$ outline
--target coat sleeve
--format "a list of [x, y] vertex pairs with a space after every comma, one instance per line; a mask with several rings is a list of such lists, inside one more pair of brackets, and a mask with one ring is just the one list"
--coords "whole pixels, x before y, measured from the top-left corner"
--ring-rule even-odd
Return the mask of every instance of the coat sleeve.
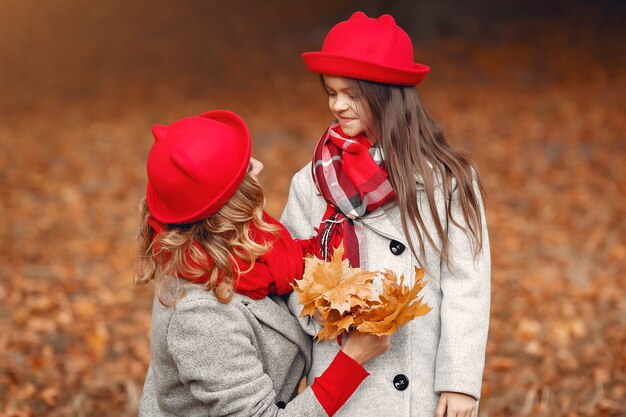
[[[289, 402], [283, 410], [275, 405], [276, 394], [271, 379], [264, 371], [262, 363], [253, 344], [252, 331], [239, 311], [206, 299], [186, 301], [178, 305], [170, 321], [167, 342], [170, 351], [178, 369], [180, 380], [189, 387], [192, 395], [200, 402], [206, 404], [206, 414], [212, 416], [253, 417], [280, 416], [327, 416], [310, 387]], [[179, 410], [181, 415], [186, 415], [185, 407], [173, 408]]]
[[[488, 330], [490, 302], [490, 250], [483, 205], [477, 185], [474, 181], [474, 190], [479, 199], [483, 228], [483, 244], [480, 253], [475, 258], [471, 240], [460, 227], [449, 221], [447, 231], [450, 244], [449, 267], [442, 260], [440, 280], [442, 294], [441, 311], [441, 333], [436, 362], [435, 381], [435, 391], [439, 393], [444, 392], [457, 392], [470, 395], [479, 400], [480, 396]], [[462, 225], [462, 212], [459, 205], [458, 194], [454, 192], [451, 204], [453, 218]]]
[[[302, 169], [293, 176], [291, 183], [287, 203], [280, 219], [281, 223], [286, 227], [294, 239], [307, 239], [317, 234], [314, 228], [320, 225], [318, 224], [313, 225], [311, 219], [311, 204], [315, 191], [311, 176], [310, 163]], [[310, 335], [313, 336], [321, 330], [321, 325], [309, 316], [305, 317], [300, 317], [303, 306], [298, 303], [299, 299], [297, 292], [293, 292], [289, 297], [288, 306], [293, 315], [298, 318], [300, 324], [304, 331]]]
[[287, 203], [280, 219], [280, 221], [288, 230], [294, 239], [308, 239], [317, 234], [314, 228], [319, 226], [319, 224], [312, 224], [312, 201], [315, 192], [315, 188], [311, 176], [310, 163], [293, 176], [290, 187]]

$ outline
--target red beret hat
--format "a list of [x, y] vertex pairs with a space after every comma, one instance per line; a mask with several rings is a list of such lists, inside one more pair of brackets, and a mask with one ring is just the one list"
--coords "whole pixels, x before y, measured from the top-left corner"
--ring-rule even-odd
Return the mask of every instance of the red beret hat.
[[387, 14], [381, 16], [377, 19], [367, 17], [364, 12], [355, 12], [348, 20], [340, 22], [328, 32], [320, 52], [305, 52], [302, 57], [309, 70], [316, 73], [340, 76], [390, 84], [407, 85], [417, 85], [422, 81], [430, 69], [427, 65], [414, 63], [412, 42], [406, 32], [396, 25], [394, 18]]
[[148, 183], [147, 188], [147, 203], [153, 217], [160, 222], [171, 224], [180, 224], [196, 222], [215, 213], [229, 200], [241, 183], [248, 169], [251, 151], [251, 142], [248, 129], [244, 121], [237, 114], [224, 110], [214, 110], [195, 117], [190, 117], [179, 120], [167, 126], [155, 125], [152, 130], [155, 139], [149, 154], [147, 164]]

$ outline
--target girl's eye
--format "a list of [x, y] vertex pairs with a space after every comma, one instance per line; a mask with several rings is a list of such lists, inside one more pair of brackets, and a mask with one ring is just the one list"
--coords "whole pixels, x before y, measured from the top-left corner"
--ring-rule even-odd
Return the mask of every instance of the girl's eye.
[[327, 90], [327, 95], [330, 97], [336, 97], [336, 93], [328, 91]]
[[249, 163], [248, 172], [251, 172], [253, 170], [253, 166], [252, 162]]

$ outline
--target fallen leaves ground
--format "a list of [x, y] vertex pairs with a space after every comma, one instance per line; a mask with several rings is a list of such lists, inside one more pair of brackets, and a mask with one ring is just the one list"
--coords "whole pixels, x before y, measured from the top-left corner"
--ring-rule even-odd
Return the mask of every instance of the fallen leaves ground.
[[[98, 64], [90, 43], [77, 40], [72, 54], [51, 47], [26, 54], [38, 32], [0, 41], [0, 52], [6, 57], [24, 56], [21, 66], [3, 66], [0, 123], [0, 242], [0, 416], [135, 416], [149, 354], [150, 289], [132, 286], [134, 242], [138, 220], [137, 206], [145, 187], [144, 161], [151, 141], [149, 126], [217, 107], [230, 108], [242, 114], [252, 129], [255, 156], [265, 162], [264, 181], [270, 214], [278, 215], [285, 201], [291, 174], [308, 160], [314, 142], [329, 120], [317, 80], [298, 62], [298, 52], [317, 47], [327, 24], [309, 25], [306, 32], [287, 26], [249, 28], [259, 40], [240, 35], [250, 43], [229, 49], [228, 43], [214, 46], [229, 71], [218, 72], [219, 82], [205, 72], [212, 58], [188, 52], [182, 66], [162, 64], [183, 47], [165, 29], [169, 21], [161, 21], [147, 34], [111, 32], [119, 44], [108, 45], [106, 37], [96, 41], [114, 48], [125, 42], [153, 42], [155, 57], [140, 48]], [[434, 114], [442, 121], [452, 142], [476, 158], [488, 191], [489, 224], [493, 261], [493, 298], [491, 323], [480, 415], [484, 417], [525, 416], [625, 416], [626, 410], [626, 145], [624, 37], [574, 22], [519, 20], [480, 39], [436, 38], [417, 43], [417, 54], [434, 69], [420, 91]], [[193, 20], [179, 37], [202, 35]], [[94, 19], [110, 9], [93, 10]], [[57, 21], [61, 28], [73, 20]]]

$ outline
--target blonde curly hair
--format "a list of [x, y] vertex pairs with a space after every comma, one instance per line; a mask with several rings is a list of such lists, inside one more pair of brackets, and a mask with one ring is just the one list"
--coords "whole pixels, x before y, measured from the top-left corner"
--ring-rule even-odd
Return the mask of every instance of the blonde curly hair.
[[[251, 226], [258, 230], [271, 233], [278, 237], [278, 227], [263, 221], [262, 214], [265, 200], [261, 185], [248, 173], [239, 187], [227, 203], [214, 214], [197, 222], [189, 224], [170, 224], [166, 232], [157, 234], [147, 221], [151, 215], [145, 198], [140, 202], [141, 224], [138, 238], [139, 254], [134, 284], [144, 285], [154, 279], [156, 293], [161, 303], [166, 306], [172, 306], [181, 298], [187, 286], [179, 286], [177, 277], [186, 277], [192, 280], [208, 274], [209, 279], [203, 284], [191, 284], [213, 292], [218, 300], [223, 303], [229, 303], [234, 295], [234, 282], [242, 274], [249, 272], [254, 266], [256, 259], [270, 249], [271, 243], [258, 243], [251, 239], [250, 234]], [[244, 271], [238, 269], [234, 257], [250, 262], [250, 268]]]

